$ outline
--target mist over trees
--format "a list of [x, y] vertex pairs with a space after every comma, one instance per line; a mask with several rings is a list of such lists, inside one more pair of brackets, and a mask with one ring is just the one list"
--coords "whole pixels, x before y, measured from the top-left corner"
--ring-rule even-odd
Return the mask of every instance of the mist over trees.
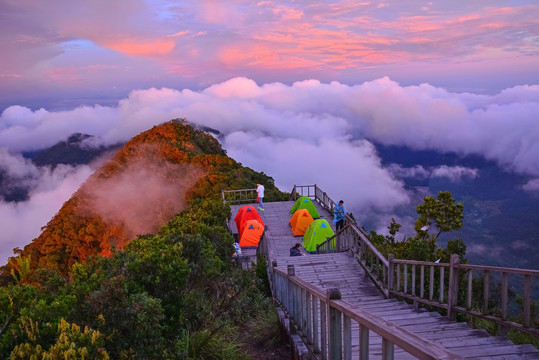
[[[222, 203], [220, 189], [254, 187], [256, 183], [265, 183], [267, 200], [277, 200], [287, 196], [274, 187], [272, 178], [244, 167], [228, 157], [214, 138], [189, 126], [168, 122], [134, 138], [88, 180], [47, 225], [42, 235], [22, 250], [3, 267], [0, 291], [0, 357], [16, 359], [74, 356], [98, 359], [226, 358], [235, 359], [246, 358], [243, 342], [256, 343], [267, 339], [251, 339], [239, 329], [260, 324], [260, 314], [268, 314], [261, 324], [265, 324], [274, 312], [264, 284], [254, 273], [237, 268], [232, 261], [233, 239], [225, 227], [231, 209]], [[116, 211], [126, 213], [143, 223], [149, 220], [143, 214], [149, 213], [161, 222], [154, 223], [145, 234], [131, 233], [126, 219], [110, 217], [89, 200], [110, 197], [115, 193]], [[177, 204], [176, 208], [161, 196], [137, 197], [139, 193], [150, 194], [162, 187]], [[157, 184], [148, 179], [151, 173], [160, 180]], [[117, 181], [111, 190], [109, 181]], [[137, 183], [138, 177], [148, 181]], [[126, 179], [132, 179], [130, 189]], [[140, 171], [143, 163], [147, 171]], [[269, 328], [276, 324], [270, 321]]]

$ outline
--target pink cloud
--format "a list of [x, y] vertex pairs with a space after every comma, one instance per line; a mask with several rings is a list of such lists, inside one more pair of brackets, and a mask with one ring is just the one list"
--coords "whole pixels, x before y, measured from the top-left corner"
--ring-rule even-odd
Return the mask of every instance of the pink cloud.
[[[71, 90], [89, 78], [78, 75], [76, 69], [98, 63], [133, 69], [131, 73], [113, 79], [109, 73], [94, 74], [91, 80], [96, 91], [121, 86], [132, 89], [134, 81], [143, 81], [147, 86], [168, 86], [187, 77], [204, 85], [238, 76], [246, 76], [265, 81], [292, 81], [313, 77], [329, 80], [362, 81], [385, 75], [414, 77], [414, 83], [429, 81], [429, 76], [447, 79], [448, 68], [462, 69], [461, 77], [466, 78], [480, 68], [480, 73], [473, 76], [493, 79], [489, 72], [503, 61], [506, 74], [518, 75], [519, 80], [500, 88], [527, 80], [535, 67], [531, 63], [539, 61], [539, 46], [536, 40], [539, 6], [531, 0], [522, 0], [529, 5], [497, 7], [485, 7], [475, 2], [426, 3], [422, 12], [419, 5], [392, 0], [382, 3], [345, 1], [296, 3], [277, 0], [253, 2], [234, 0], [227, 2], [212, 0], [182, 3], [170, 2], [149, 2], [142, 0], [118, 0], [112, 4], [104, 0], [79, 3], [66, 0], [58, 0], [52, 7], [35, 0], [11, 3], [16, 12], [7, 13], [0, 26], [0, 44], [4, 52], [0, 62], [1, 73], [0, 95], [10, 95], [16, 87], [24, 97], [23, 87], [38, 89], [37, 83], [47, 88], [42, 78], [55, 78], [59, 87], [62, 82]], [[70, 46], [70, 42], [89, 42], [93, 48]], [[412, 66], [417, 70], [415, 74], [409, 71]], [[375, 68], [376, 72], [359, 70]]]
[[173, 39], [131, 39], [118, 42], [105, 42], [106, 47], [122, 52], [129, 55], [140, 55], [144, 56], [159, 55], [165, 54], [170, 52], [174, 49], [175, 43]]

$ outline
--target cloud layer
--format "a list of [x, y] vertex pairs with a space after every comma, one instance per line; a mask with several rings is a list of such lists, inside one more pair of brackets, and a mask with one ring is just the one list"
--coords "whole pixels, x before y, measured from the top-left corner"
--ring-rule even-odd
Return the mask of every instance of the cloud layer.
[[[251, 79], [237, 78], [210, 86], [202, 91], [165, 89], [135, 90], [115, 106], [80, 107], [67, 111], [32, 110], [19, 106], [8, 107], [0, 116], [0, 147], [9, 149], [10, 153], [33, 150], [52, 145], [76, 131], [96, 136], [105, 145], [127, 140], [154, 125], [179, 117], [185, 117], [192, 123], [218, 129], [222, 134], [220, 141], [231, 156], [245, 165], [274, 176], [277, 186], [288, 192], [295, 183], [316, 183], [335, 198], [343, 198], [359, 216], [372, 210], [389, 213], [395, 206], [409, 202], [412, 195], [407, 193], [400, 178], [407, 176], [444, 176], [454, 181], [477, 176], [477, 170], [459, 167], [439, 167], [435, 169], [383, 167], [371, 140], [390, 145], [404, 145], [412, 148], [480, 155], [495, 161], [504, 168], [537, 177], [539, 173], [539, 122], [536, 115], [539, 111], [539, 85], [517, 86], [492, 95], [481, 95], [469, 93], [455, 93], [427, 84], [405, 87], [386, 77], [352, 86], [336, 82], [322, 83], [316, 80], [308, 80], [288, 85], [278, 82], [259, 85]], [[5, 206], [13, 213], [24, 213], [23, 205], [36, 212], [39, 207], [35, 191], [29, 203]], [[40, 170], [24, 170], [25, 161], [20, 158], [11, 158], [11, 171], [34, 172]], [[536, 186], [531, 181], [527, 187], [531, 190]], [[46, 216], [51, 217], [60, 206]], [[84, 180], [74, 176], [68, 178]]]

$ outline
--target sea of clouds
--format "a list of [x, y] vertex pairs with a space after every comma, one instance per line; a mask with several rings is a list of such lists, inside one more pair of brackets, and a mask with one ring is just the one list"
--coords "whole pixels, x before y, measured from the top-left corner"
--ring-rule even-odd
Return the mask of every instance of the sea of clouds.
[[94, 145], [109, 145], [124, 142], [153, 126], [175, 118], [186, 117], [189, 122], [214, 128], [222, 133], [219, 139], [229, 155], [244, 165], [273, 176], [277, 187], [289, 192], [294, 184], [317, 184], [335, 199], [344, 199], [360, 221], [364, 213], [375, 211], [390, 219], [392, 209], [411, 201], [412, 195], [404, 189], [404, 177], [445, 177], [453, 181], [479, 176], [476, 169], [454, 166], [402, 168], [396, 164], [384, 168], [372, 140], [387, 145], [401, 145], [416, 149], [429, 149], [466, 155], [475, 154], [494, 161], [507, 170], [531, 175], [532, 180], [522, 188], [531, 192], [539, 191], [539, 85], [513, 87], [492, 95], [450, 92], [427, 84], [404, 87], [386, 77], [353, 86], [309, 80], [292, 84], [274, 83], [259, 85], [247, 78], [235, 78], [199, 91], [162, 88], [133, 91], [115, 106], [83, 106], [67, 111], [32, 110], [21, 106], [7, 107], [0, 116], [0, 168], [30, 189], [29, 200], [17, 203], [0, 202], [0, 263], [4, 263], [15, 246], [22, 246], [31, 241], [71, 195], [100, 164], [38, 168], [19, 154], [49, 147], [77, 132], [94, 135]]

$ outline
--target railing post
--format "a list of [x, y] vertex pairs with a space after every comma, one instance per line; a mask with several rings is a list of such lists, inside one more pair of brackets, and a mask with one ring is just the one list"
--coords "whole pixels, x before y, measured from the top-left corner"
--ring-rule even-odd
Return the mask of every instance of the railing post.
[[294, 265], [288, 265], [287, 268], [287, 273], [288, 277], [287, 282], [287, 297], [286, 301], [288, 309], [289, 317], [291, 320], [295, 319], [294, 306], [294, 299], [295, 291], [294, 286], [290, 278], [294, 276], [295, 276], [295, 269]]
[[392, 343], [388, 340], [384, 338], [382, 340], [382, 359], [385, 360], [393, 360], [394, 358], [394, 344]]
[[318, 312], [320, 300], [315, 296], [312, 296], [312, 320], [313, 324], [312, 328], [313, 344], [313, 349], [314, 353], [320, 353], [320, 345], [318, 333], [319, 327], [319, 310]]
[[275, 285], [275, 270], [277, 267], [277, 261], [273, 260], [275, 261], [272, 261], [271, 275], [271, 279], [272, 285], [271, 283], [272, 290], [271, 288], [273, 296], [275, 297], [276, 292]]
[[388, 290], [388, 298], [391, 298], [391, 291], [393, 290], [394, 284], [394, 264], [393, 262], [394, 258], [394, 254], [388, 254], [388, 277], [387, 275], [388, 282], [387, 286]]
[[[507, 321], [508, 315], [508, 273], [506, 272], [502, 272], [501, 287], [501, 318], [502, 322]], [[502, 324], [498, 324], [498, 335], [507, 335], [508, 327]]]
[[523, 301], [523, 324], [526, 328], [530, 327], [531, 313], [530, 309], [531, 303], [531, 276], [529, 275], [525, 275], [524, 278]]
[[327, 333], [328, 329], [327, 324], [327, 298], [326, 301], [320, 300], [320, 328], [321, 358], [322, 360], [326, 360], [327, 358]]
[[450, 263], [450, 269], [449, 280], [448, 289], [449, 287], [448, 296], [448, 318], [453, 321], [457, 320], [456, 319], [456, 312], [453, 308], [457, 305], [458, 289], [458, 279], [459, 275], [458, 274], [459, 256], [456, 254], [451, 254]]
[[488, 306], [489, 291], [490, 281], [490, 272], [489, 270], [485, 270], [483, 276], [483, 302], [482, 311], [483, 315], [487, 315], [489, 311]]
[[368, 360], [369, 358], [369, 330], [366, 326], [360, 325], [359, 330], [359, 339], [360, 337], [359, 350], [360, 360]]
[[312, 335], [312, 296], [310, 292], [306, 292], [306, 315], [304, 318], [305, 323], [306, 327], [306, 332], [307, 344], [313, 344]]
[[352, 339], [351, 332], [352, 334], [351, 325], [351, 318], [343, 313], [343, 343], [344, 355], [343, 359], [346, 360], [352, 360]]
[[332, 288], [327, 290], [326, 294], [327, 303], [329, 310], [329, 359], [342, 359], [342, 329], [341, 312], [338, 310], [333, 308], [330, 303], [331, 300], [341, 300], [341, 291], [337, 288]]

